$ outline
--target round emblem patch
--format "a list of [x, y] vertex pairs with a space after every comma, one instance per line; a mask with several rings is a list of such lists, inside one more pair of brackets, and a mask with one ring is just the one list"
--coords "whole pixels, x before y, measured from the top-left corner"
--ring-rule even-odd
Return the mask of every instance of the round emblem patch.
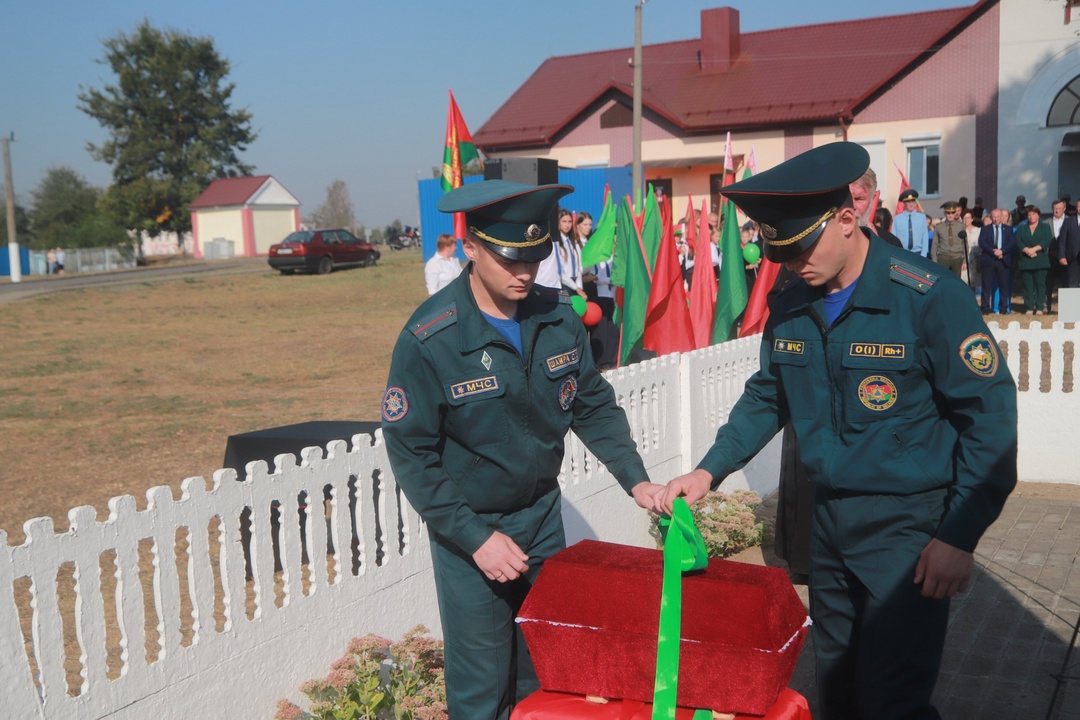
[[389, 387], [385, 392], [382, 404], [382, 416], [385, 421], [390, 422], [396, 422], [406, 415], [408, 408], [408, 401], [404, 390], [399, 387]]
[[980, 376], [988, 378], [995, 375], [998, 367], [998, 360], [997, 349], [992, 339], [984, 333], [977, 333], [967, 338], [961, 343], [959, 352], [964, 363], [971, 371]]
[[573, 376], [568, 376], [561, 384], [558, 392], [558, 396], [560, 407], [565, 411], [569, 411], [573, 404], [576, 394], [578, 386], [577, 379]]
[[891, 380], [883, 376], [873, 375], [866, 378], [861, 382], [858, 389], [859, 399], [864, 406], [873, 411], [883, 411], [893, 406], [897, 398], [897, 388]]

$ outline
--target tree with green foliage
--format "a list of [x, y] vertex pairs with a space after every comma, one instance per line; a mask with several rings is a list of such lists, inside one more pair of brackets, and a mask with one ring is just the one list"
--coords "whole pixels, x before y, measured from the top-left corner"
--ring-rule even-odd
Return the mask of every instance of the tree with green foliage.
[[104, 41], [105, 55], [101, 63], [110, 66], [118, 81], [100, 90], [90, 87], [79, 94], [79, 108], [108, 130], [111, 138], [99, 145], [87, 145], [94, 158], [113, 165], [113, 184], [102, 199], [102, 206], [112, 218], [128, 229], [147, 231], [152, 237], [171, 230], [181, 234], [192, 229], [188, 205], [216, 178], [248, 175], [253, 168], [241, 162], [238, 155], [256, 138], [248, 111], [229, 109], [235, 85], [224, 82], [231, 66], [216, 51], [213, 41], [172, 30], [160, 31], [144, 20], [131, 35], [121, 33]]
[[29, 214], [29, 220], [34, 232], [34, 240], [31, 246], [37, 249], [46, 249], [52, 247], [116, 247], [128, 244], [132, 241], [124, 229], [99, 209], [98, 204], [103, 191], [92, 186], [72, 169], [65, 167], [51, 168], [31, 194], [33, 206]]
[[327, 189], [327, 196], [325, 202], [312, 213], [308, 221], [313, 227], [332, 228], [343, 228], [352, 231], [355, 226], [355, 218], [352, 203], [346, 183], [338, 178]]

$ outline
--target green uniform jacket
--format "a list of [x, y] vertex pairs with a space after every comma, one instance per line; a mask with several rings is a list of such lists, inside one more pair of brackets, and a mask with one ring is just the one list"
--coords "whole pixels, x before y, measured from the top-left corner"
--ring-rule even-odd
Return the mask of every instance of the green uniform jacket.
[[[967, 251], [966, 239], [960, 237], [960, 233], [966, 228], [961, 220], [943, 220], [936, 225], [934, 231], [934, 239], [932, 247], [932, 259], [936, 261], [952, 258], [965, 258]], [[949, 236], [949, 230], [951, 226], [953, 232], [951, 242]]]
[[[1015, 232], [1017, 248], [1018, 270], [1029, 270], [1048, 269], [1050, 265], [1048, 252], [1051, 245], [1054, 241], [1051, 228], [1047, 225], [1042, 223], [1038, 224], [1033, 235], [1029, 226], [1025, 221]], [[1022, 252], [1023, 249], [1036, 246], [1041, 246], [1041, 250], [1033, 258]]]
[[571, 427], [627, 491], [648, 478], [622, 409], [617, 405], [612, 387], [595, 368], [585, 328], [563, 293], [536, 285], [519, 307], [524, 360], [479, 311], [469, 285], [472, 265], [454, 281], [420, 305], [400, 334], [394, 350], [383, 408], [383, 432], [390, 461], [397, 481], [414, 508], [433, 530], [472, 555], [494, 532], [478, 513], [507, 513], [529, 506], [534, 498], [557, 487], [566, 433]]
[[966, 284], [927, 259], [893, 248], [872, 236], [866, 262], [852, 298], [830, 329], [825, 329], [824, 288], [812, 288], [799, 278], [787, 284], [775, 296], [761, 346], [760, 370], [750, 378], [726, 425], [720, 428], [713, 446], [698, 466], [713, 474], [714, 483], [744, 465], [790, 420], [794, 423], [808, 477], [818, 484], [842, 493], [907, 495], [944, 487], [952, 488], [949, 506], [935, 537], [962, 550], [972, 551], [984, 531], [996, 518], [1016, 481], [1017, 410], [1015, 384]]

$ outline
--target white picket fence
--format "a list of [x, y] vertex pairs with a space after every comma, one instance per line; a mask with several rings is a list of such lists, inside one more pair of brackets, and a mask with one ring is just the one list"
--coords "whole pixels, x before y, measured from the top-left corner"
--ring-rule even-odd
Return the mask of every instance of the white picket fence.
[[[70, 530], [57, 535], [50, 520], [41, 518], [26, 523], [27, 542], [11, 548], [0, 530], [0, 687], [4, 688], [3, 718], [270, 717], [279, 696], [299, 701], [298, 683], [323, 675], [351, 637], [371, 632], [395, 638], [419, 622], [440, 633], [424, 525], [398, 491], [378, 432], [373, 444], [367, 435], [305, 450], [299, 465], [293, 455], [278, 456], [274, 473], [262, 461], [250, 464], [241, 483], [233, 469], [217, 470], [210, 489], [201, 477], [184, 480], [179, 501], [164, 487], [150, 489], [143, 511], [130, 496], [112, 499], [104, 523], [89, 506], [70, 511]], [[758, 363], [758, 338], [750, 338], [679, 356], [668, 356], [618, 370], [609, 375], [652, 477], [660, 482], [687, 470], [703, 455]], [[1020, 393], [1022, 479], [1080, 483], [1069, 467], [1072, 445], [1058, 440], [1078, 411], [1075, 393], [1062, 382], [1074, 374], [1077, 331], [1056, 326], [995, 330], [1015, 373], [1021, 354], [1050, 345], [1049, 388], [1033, 387]], [[648, 546], [647, 519], [573, 435], [569, 436], [561, 476], [568, 541], [591, 538]], [[725, 488], [750, 487], [764, 496], [776, 488], [779, 448], [776, 439], [756, 460], [724, 482]], [[301, 507], [316, 521], [299, 523]]]

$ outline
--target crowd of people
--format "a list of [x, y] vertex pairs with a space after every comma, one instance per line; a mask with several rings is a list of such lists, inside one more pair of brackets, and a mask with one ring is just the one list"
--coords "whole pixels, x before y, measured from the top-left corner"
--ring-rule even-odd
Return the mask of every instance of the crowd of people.
[[977, 197], [970, 208], [966, 196], [942, 204], [943, 217], [937, 218], [920, 210], [917, 204], [918, 192], [909, 191], [904, 211], [892, 219], [885, 208], [878, 211], [875, 226], [879, 234], [887, 227], [902, 239], [901, 246], [930, 258], [966, 281], [974, 292], [984, 314], [1022, 312], [1013, 308], [1012, 298], [1017, 288], [1023, 298], [1023, 313], [1042, 316], [1053, 312], [1058, 288], [1080, 288], [1080, 201], [1074, 205], [1068, 196], [1053, 200], [1050, 215], [1021, 195], [1016, 197], [1014, 209], [983, 207], [982, 199]]

